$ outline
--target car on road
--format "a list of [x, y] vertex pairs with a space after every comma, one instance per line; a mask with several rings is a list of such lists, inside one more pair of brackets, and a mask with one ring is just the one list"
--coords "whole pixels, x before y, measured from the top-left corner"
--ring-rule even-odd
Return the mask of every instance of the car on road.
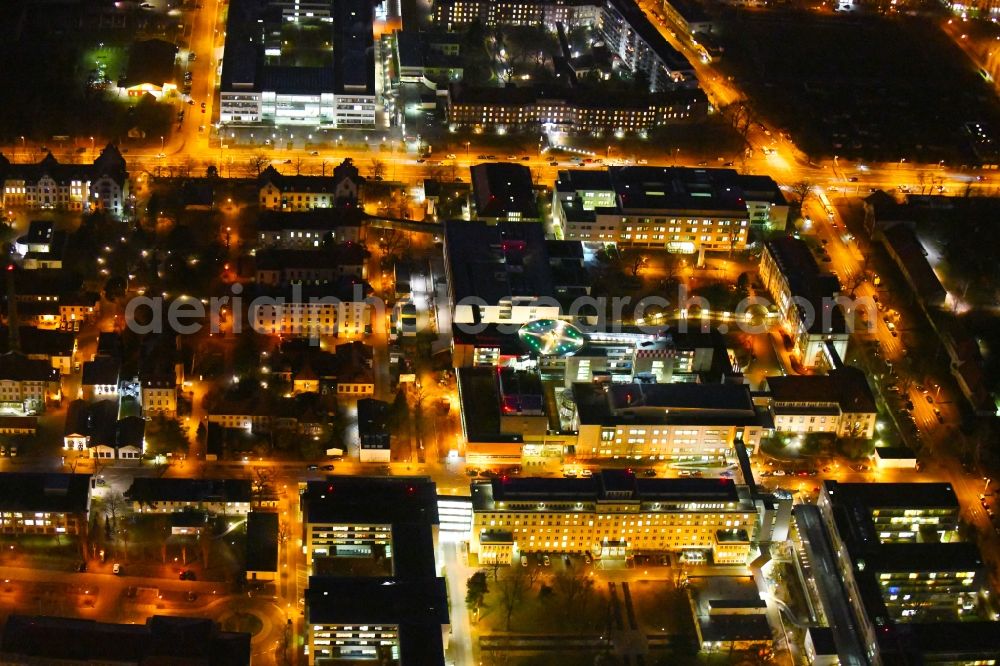
[[648, 477], [655, 477], [657, 473], [655, 469], [652, 468], [648, 468], [643, 471], [643, 476]]
[[528, 566], [528, 560], [527, 556], [522, 554], [520, 557], [520, 564], [523, 568]]
[[196, 580], [196, 574], [191, 570], [185, 570], [180, 572], [179, 577], [180, 580], [189, 580], [193, 581]]
[[934, 404], [934, 401], [933, 396], [929, 395], [925, 395], [925, 399], [928, 404]]
[[426, 160], [422, 158], [418, 158], [416, 161], [417, 164], [421, 164], [426, 162]]
[[590, 565], [593, 561], [592, 555], [588, 552], [584, 552], [584, 560], [586, 564]]
[[311, 151], [310, 154], [312, 156], [317, 156], [319, 155], [319, 151], [313, 150], [315, 151]]
[[453, 153], [448, 153], [446, 157], [447, 159], [451, 159], [452, 160], [457, 159], [456, 155]]
[[549, 556], [544, 554], [543, 559], [543, 564], [546, 568], [547, 567], [551, 566], [551, 560]]
[[556, 161], [552, 161], [548, 164], [551, 166], [558, 166], [559, 163]]
[[774, 470], [771, 474], [776, 477], [781, 477], [785, 476], [786, 472], [782, 470], [778, 469], [780, 470]]
[[580, 476], [583, 478], [589, 478], [593, 476], [593, 471], [590, 469], [582, 469], [580, 472]]
[[479, 475], [479, 474], [478, 470], [474, 469], [467, 469], [466, 472], [467, 476], [471, 477], [475, 477]]
[[850, 182], [858, 182], [858, 178], [857, 176], [853, 176], [847, 179]]
[[310, 464], [312, 465], [308, 465], [307, 469], [310, 471], [317, 471], [319, 468], [319, 466], [315, 464]]
[[114, 563], [112, 570], [113, 575], [121, 575], [123, 572], [123, 568], [120, 563]]
[[575, 478], [578, 476], [577, 475], [576, 471], [570, 470], [565, 470], [563, 473], [564, 478]]
[[334, 467], [336, 466], [329, 464], [322, 466], [322, 470], [327, 471], [332, 471], [336, 468]]
[[85, 561], [81, 561], [78, 566], [77, 568], [77, 572], [81, 572], [82, 573], [87, 571], [87, 562]]
[[731, 161], [727, 162], [726, 162], [722, 165], [725, 167], [733, 167], [734, 165], [735, 164]]

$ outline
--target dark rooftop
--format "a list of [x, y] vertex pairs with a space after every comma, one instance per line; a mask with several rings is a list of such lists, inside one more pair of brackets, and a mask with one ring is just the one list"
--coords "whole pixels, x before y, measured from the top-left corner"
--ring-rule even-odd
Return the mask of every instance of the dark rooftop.
[[432, 525], [438, 523], [436, 488], [432, 481], [424, 477], [360, 477], [333, 475], [322, 481], [310, 481], [301, 496], [301, 502], [304, 522], [313, 523], [343, 522], [358, 523], [414, 523]]
[[136, 477], [124, 495], [131, 501], [146, 503], [153, 503], [163, 501], [186, 502], [237, 502], [248, 503], [251, 499], [251, 482], [247, 479], [201, 479]]
[[32, 473], [9, 472], [0, 474], [0, 511], [48, 512], [63, 513], [87, 513], [89, 505], [90, 474]]
[[473, 505], [480, 509], [493, 508], [498, 502], [549, 502], [615, 500], [665, 503], [691, 501], [739, 502], [739, 496], [733, 479], [682, 478], [653, 478], [639, 477], [627, 470], [603, 470], [589, 478], [500, 477], [487, 481], [472, 482], [471, 487]]
[[158, 86], [176, 81], [174, 75], [177, 46], [173, 43], [157, 39], [133, 42], [130, 49], [128, 62], [125, 74], [125, 88], [143, 84], [153, 84]]
[[33, 659], [32, 663], [128, 663], [149, 666], [170, 664], [174, 666], [245, 666], [250, 663], [250, 634], [220, 631], [218, 626], [210, 619], [155, 616], [148, 619], [145, 625], [99, 623], [92, 620], [74, 618], [12, 615], [5, 625], [0, 650], [4, 655]]
[[950, 483], [843, 483], [826, 479], [824, 483], [825, 492], [832, 495], [840, 502], [856, 502], [869, 509], [884, 508], [941, 508], [958, 510], [959, 502]]
[[278, 544], [279, 518], [277, 513], [253, 511], [247, 515], [246, 532], [246, 560], [245, 567], [248, 572], [276, 572], [278, 559]]
[[470, 167], [473, 195], [478, 218], [492, 218], [507, 219], [510, 213], [518, 214], [521, 220], [538, 220], [539, 212], [529, 168], [521, 164], [511, 163], [481, 163]]
[[775, 403], [832, 402], [838, 403], [843, 413], [873, 413], [877, 411], [875, 399], [864, 372], [851, 366], [842, 366], [831, 371], [826, 375], [792, 375], [767, 377], [767, 385]]
[[490, 304], [500, 303], [501, 299], [515, 297], [555, 297], [542, 224], [535, 222], [502, 222], [492, 226], [481, 222], [450, 221], [445, 223], [444, 244], [450, 288], [454, 303], [476, 295]]

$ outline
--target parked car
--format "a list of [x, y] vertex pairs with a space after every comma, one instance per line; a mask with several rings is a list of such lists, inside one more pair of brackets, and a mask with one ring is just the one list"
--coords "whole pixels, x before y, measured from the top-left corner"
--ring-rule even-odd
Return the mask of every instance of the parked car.
[[120, 563], [114, 563], [112, 570], [113, 575], [121, 575], [123, 572], [123, 568]]
[[544, 554], [543, 559], [543, 564], [546, 568], [547, 567], [551, 566], [551, 560], [549, 556]]
[[522, 554], [520, 557], [520, 564], [523, 568], [528, 566], [528, 560], [527, 556]]

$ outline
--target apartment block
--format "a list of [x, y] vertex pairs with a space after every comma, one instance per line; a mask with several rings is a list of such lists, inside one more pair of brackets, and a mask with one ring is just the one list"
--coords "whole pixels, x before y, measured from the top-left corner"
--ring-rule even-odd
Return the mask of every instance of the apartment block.
[[829, 344], [840, 358], [845, 358], [851, 331], [843, 309], [836, 301], [840, 294], [840, 285], [837, 276], [822, 272], [805, 242], [792, 236], [786, 236], [765, 242], [759, 269], [760, 280], [772, 297], [783, 318], [783, 329], [793, 342], [795, 350], [805, 367], [833, 367]]
[[638, 478], [629, 470], [604, 470], [588, 479], [502, 477], [472, 484], [473, 526], [469, 549], [484, 563], [513, 563], [524, 553], [589, 553], [592, 557], [607, 560], [621, 560], [639, 552], [687, 552], [711, 553], [716, 563], [739, 564], [747, 562], [758, 516], [749, 492], [729, 479], [672, 479]]
[[746, 384], [702, 384], [698, 383], [640, 384], [575, 383], [572, 387], [572, 399], [575, 406], [574, 428], [578, 433], [575, 451], [577, 459], [611, 459], [693, 461], [726, 461], [734, 459], [733, 443], [739, 439], [752, 452], [756, 451], [762, 436], [774, 429], [773, 421], [766, 408], [755, 405]]
[[43, 535], [77, 535], [85, 532], [89, 513], [91, 474], [40, 473], [0, 473], [0, 533], [18, 535], [22, 534]]
[[685, 253], [739, 250], [746, 248], [750, 222], [784, 223], [788, 207], [776, 184], [768, 191], [757, 176], [751, 180], [730, 169], [710, 169], [675, 167], [610, 167], [604, 171], [574, 170], [560, 171], [554, 190], [553, 214], [566, 239], [641, 247], [665, 248], [670, 251]]

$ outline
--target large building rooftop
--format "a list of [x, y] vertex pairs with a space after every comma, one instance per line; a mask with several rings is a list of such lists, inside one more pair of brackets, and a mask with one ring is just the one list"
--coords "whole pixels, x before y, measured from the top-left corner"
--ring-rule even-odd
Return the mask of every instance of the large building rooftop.
[[543, 227], [540, 223], [502, 222], [493, 226], [480, 222], [450, 221], [445, 223], [444, 244], [451, 295], [454, 303], [470, 297], [482, 298], [489, 304], [497, 304], [503, 299], [519, 297], [556, 297]]
[[172, 617], [155, 615], [147, 619], [145, 624], [112, 624], [77, 618], [12, 615], [7, 620], [0, 645], [0, 657], [7, 663], [68, 664], [135, 664], [139, 665], [170, 664], [177, 666], [245, 666], [250, 663], [250, 635], [245, 633], [223, 632], [211, 619]]
[[473, 506], [478, 510], [500, 510], [504, 502], [560, 502], [635, 501], [647, 503], [703, 502], [707, 501], [736, 503], [741, 500], [733, 479], [671, 478], [640, 478], [628, 470], [604, 470], [590, 478], [500, 477], [484, 482], [472, 482], [471, 487]]
[[86, 513], [89, 507], [89, 497], [91, 474], [81, 474], [10, 472], [0, 474], [0, 511], [15, 512]]

